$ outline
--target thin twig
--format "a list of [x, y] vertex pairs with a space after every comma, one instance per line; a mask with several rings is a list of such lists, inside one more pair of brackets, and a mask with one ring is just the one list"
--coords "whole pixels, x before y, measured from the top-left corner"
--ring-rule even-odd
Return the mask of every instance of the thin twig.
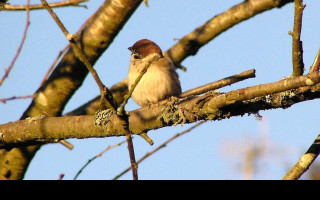
[[[234, 83], [242, 81], [249, 78], [254, 78], [255, 76], [255, 69], [252, 69], [233, 75], [204, 85], [199, 87], [188, 90], [180, 94], [178, 97], [181, 98], [203, 94], [209, 91], [211, 91], [230, 85]], [[169, 99], [165, 99], [160, 102], [161, 105], [167, 103]]]
[[0, 98], [0, 102], [5, 103], [8, 101], [12, 100], [21, 99], [33, 98], [35, 96], [33, 95], [26, 95], [24, 96], [17, 96], [19, 97], [15, 96], [9, 98], [1, 99]]
[[62, 180], [65, 175], [66, 174], [61, 173], [63, 174], [60, 174], [58, 180]]
[[87, 68], [92, 75], [100, 90], [101, 94], [101, 102], [102, 108], [105, 102], [109, 107], [110, 107], [116, 110], [116, 107], [113, 101], [112, 96], [110, 93], [109, 89], [103, 84], [96, 71], [93, 67], [89, 61], [87, 57], [82, 50], [79, 43], [76, 40], [77, 35], [70, 34], [58, 17], [50, 7], [46, 0], [41, 0], [42, 3], [52, 17], [58, 25], [66, 37], [69, 41], [73, 49], [75, 54], [80, 61], [84, 63]]
[[65, 140], [61, 140], [58, 142], [70, 150], [72, 150], [74, 147], [74, 145], [69, 142]]
[[[147, 158], [163, 148], [169, 143], [180, 136], [181, 136], [189, 132], [195, 128], [199, 126], [205, 122], [207, 121], [201, 121], [196, 124], [188, 129], [180, 133], [178, 133], [172, 137], [170, 138], [162, 144], [156, 148], [152, 151], [147, 153], [141, 158], [137, 161], [137, 165], [138, 164]], [[126, 173], [130, 170], [130, 167], [129, 167], [126, 169], [118, 175], [117, 176], [112, 179], [115, 180], [116, 180]]]
[[148, 0], [143, 0], [145, 4], [145, 6], [149, 8]]
[[313, 143], [309, 148], [307, 151], [293, 167], [283, 178], [283, 180], [298, 180], [304, 172], [306, 172], [310, 166], [320, 153], [320, 134], [319, 134]]
[[314, 72], [319, 71], [320, 65], [320, 47], [319, 49], [316, 56], [314, 61], [310, 69], [309, 73], [310, 73]]
[[1, 80], [0, 81], [0, 87], [4, 81], [8, 76], [14, 65], [21, 52], [21, 51], [26, 39], [28, 29], [30, 25], [30, 11], [28, 6], [30, 5], [30, 0], [28, 0], [27, 6], [26, 19], [26, 25], [24, 31], [22, 40], [19, 46], [15, 56], [14, 57], [10, 65], [6, 70], [5, 68], [5, 73]]
[[126, 138], [128, 146], [127, 146], [128, 148], [130, 160], [132, 173], [133, 179], [134, 180], [138, 180], [138, 165], [136, 161], [135, 156], [133, 145], [131, 134], [128, 129], [128, 127], [127, 125], [126, 132]]
[[303, 9], [305, 8], [305, 4], [303, 4], [303, 0], [295, 0], [295, 4], [294, 9], [295, 9], [294, 16], [294, 23], [293, 32], [289, 34], [293, 35], [292, 36], [292, 57], [293, 67], [293, 71], [292, 75], [294, 76], [298, 76], [303, 75], [304, 68], [303, 57], [303, 49], [302, 42], [300, 39], [301, 33], [302, 21]]
[[87, 161], [87, 163], [78, 171], [73, 180], [76, 180], [79, 175], [81, 174], [84, 169], [85, 168], [94, 160], [99, 157], [100, 157], [105, 153], [110, 150], [121, 145], [122, 144], [126, 142], [126, 140], [123, 141], [117, 144], [113, 145], [110, 146], [110, 145], [104, 150], [100, 153]]
[[40, 85], [41, 88], [45, 83], [47, 80], [47, 79], [56, 65], [56, 64], [59, 60], [59, 59], [63, 54], [70, 46], [70, 44], [69, 44], [65, 47], [64, 48], [64, 49], [60, 51], [58, 55], [50, 67], [42, 81]]
[[[80, 5], [80, 3], [86, 2], [90, 0], [63, 0], [65, 1], [51, 3], [49, 4], [51, 8], [67, 7], [68, 6], [80, 7], [87, 8], [87, 6], [85, 5]], [[7, 4], [0, 10], [9, 11], [23, 11], [27, 9], [27, 5], [13, 5]], [[38, 4], [36, 5], [30, 5], [29, 8], [31, 10], [44, 9], [44, 7], [42, 4]]]
[[118, 114], [121, 115], [123, 114], [124, 108], [128, 101], [128, 100], [131, 96], [135, 88], [141, 79], [142, 77], [146, 72], [149, 67], [152, 63], [154, 61], [157, 59], [159, 59], [159, 55], [156, 55], [151, 58], [151, 59], [147, 61], [145, 66], [136, 79], [134, 83], [131, 87], [124, 99], [123, 103], [121, 105], [118, 110]]
[[214, 82], [195, 88], [192, 89], [184, 92], [178, 96], [181, 98], [187, 97], [193, 95], [197, 95], [205, 93], [211, 90], [215, 90], [232, 84], [250, 78], [254, 78], [255, 76], [255, 69], [251, 69], [241, 73], [230, 76]]

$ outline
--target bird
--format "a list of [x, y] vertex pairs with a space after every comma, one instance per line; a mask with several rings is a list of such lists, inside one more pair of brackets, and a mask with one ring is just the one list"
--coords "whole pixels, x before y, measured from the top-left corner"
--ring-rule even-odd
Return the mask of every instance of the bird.
[[177, 73], [171, 60], [163, 56], [161, 48], [154, 42], [150, 40], [146, 39], [141, 39], [132, 46], [128, 48], [131, 52], [130, 66], [128, 73], [128, 87], [130, 91], [137, 78], [145, 67], [148, 61], [154, 56], [158, 56], [158, 58], [153, 61], [134, 89], [132, 95], [133, 100], [142, 107], [148, 106], [156, 104], [162, 100], [167, 99], [173, 96], [179, 96], [182, 90], [178, 74]]

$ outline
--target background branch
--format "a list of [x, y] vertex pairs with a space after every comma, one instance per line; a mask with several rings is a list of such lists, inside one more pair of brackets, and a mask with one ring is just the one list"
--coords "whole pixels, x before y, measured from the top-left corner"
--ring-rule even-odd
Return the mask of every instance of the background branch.
[[[55, 8], [71, 6], [78, 7], [82, 7], [87, 8], [87, 6], [85, 5], [80, 5], [80, 3], [86, 2], [90, 0], [63, 0], [65, 1], [50, 3], [50, 7]], [[6, 4], [3, 9], [0, 9], [0, 10], [9, 11], [22, 11], [27, 10], [28, 5], [14, 5]], [[37, 4], [39, 5], [30, 5], [29, 8], [31, 10], [44, 9], [44, 6], [41, 4]]]
[[[77, 173], [73, 179], [74, 180], [78, 179], [77, 178], [88, 165], [97, 158], [102, 156], [103, 154], [112, 149], [116, 147], [118, 147], [124, 143], [128, 141], [126, 140], [123, 141], [114, 145], [110, 145], [104, 150], [100, 153], [92, 158], [88, 160], [88, 162], [82, 167], [81, 168]], [[131, 169], [131, 168], [132, 167], [128, 168]]]
[[26, 95], [22, 96], [14, 96], [9, 98], [1, 99], [0, 98], [0, 102], [5, 103], [8, 101], [13, 100], [22, 99], [33, 98], [34, 95]]
[[[175, 135], [156, 148], [152, 151], [147, 153], [141, 158], [137, 161], [137, 164], [139, 164], [147, 158], [160, 150], [165, 147], [166, 147], [166, 145], [173, 141], [175, 139], [191, 131], [205, 122], [206, 121], [203, 121], [199, 122], [195, 125], [184, 131], [180, 133], [175, 134]], [[119, 178], [130, 170], [130, 167], [129, 167], [119, 174], [112, 179], [115, 180], [119, 179]]]
[[27, 12], [26, 13], [26, 23], [22, 39], [19, 46], [17, 51], [11, 63], [7, 69], [5, 69], [5, 73], [3, 77], [0, 80], [0, 86], [2, 85], [4, 81], [8, 76], [13, 67], [21, 52], [23, 46], [25, 42], [27, 36], [27, 32], [30, 25], [30, 9], [29, 11], [30, 0], [28, 0], [28, 2], [26, 8]]
[[320, 65], [320, 47], [317, 53], [314, 61], [310, 69], [309, 73], [310, 73], [314, 72], [319, 71]]
[[283, 180], [298, 180], [301, 176], [302, 174], [308, 170], [310, 166], [320, 153], [320, 134], [319, 134], [313, 143], [309, 148], [307, 151], [293, 167], [283, 178]]

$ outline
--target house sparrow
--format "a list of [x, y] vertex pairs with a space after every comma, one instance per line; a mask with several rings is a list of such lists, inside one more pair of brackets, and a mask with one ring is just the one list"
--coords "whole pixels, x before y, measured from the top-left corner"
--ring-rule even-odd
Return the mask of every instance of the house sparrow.
[[160, 101], [168, 98], [172, 96], [178, 96], [181, 92], [181, 87], [178, 75], [175, 70], [173, 64], [169, 59], [164, 57], [160, 48], [157, 44], [147, 39], [143, 39], [138, 41], [132, 46], [127, 48], [132, 52], [129, 71], [128, 76], [128, 86], [130, 90], [135, 81], [139, 75], [146, 65], [148, 60], [154, 56], [158, 54], [159, 59], [154, 60], [151, 64], [146, 72], [142, 77], [132, 93], [132, 97], [136, 103], [142, 107], [152, 104], [158, 103]]

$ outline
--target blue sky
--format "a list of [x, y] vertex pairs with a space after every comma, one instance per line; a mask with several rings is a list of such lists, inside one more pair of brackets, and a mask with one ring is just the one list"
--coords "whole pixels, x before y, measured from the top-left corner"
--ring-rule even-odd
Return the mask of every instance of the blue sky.
[[[265, 138], [265, 150], [257, 162], [257, 170], [253, 177], [255, 179], [281, 179], [287, 171], [307, 149], [319, 133], [318, 124], [320, 108], [318, 99], [293, 105], [292, 108], [263, 111], [259, 113], [264, 117], [261, 122], [252, 115], [205, 123], [191, 132], [175, 140], [139, 165], [139, 179], [244, 179], [241, 164], [245, 150], [254, 144], [260, 146], [260, 137]], [[256, 69], [256, 77], [219, 90], [225, 92], [240, 88], [277, 81], [292, 74], [291, 47], [292, 40], [288, 33], [293, 28], [293, 2], [280, 9], [273, 9], [233, 27], [216, 38], [199, 50], [197, 55], [189, 57], [181, 63], [187, 68], [187, 72], [178, 71], [183, 91], [250, 69]], [[175, 44], [176, 40], [187, 34], [214, 16], [241, 2], [240, 0], [219, 1], [203, 0], [165, 0], [159, 1], [149, 0], [150, 9], [141, 4], [111, 45], [94, 66], [105, 85], [111, 86], [127, 76], [130, 54], [127, 48], [139, 39], [146, 38], [154, 41], [165, 51]], [[39, 86], [45, 74], [55, 58], [68, 42], [53, 20], [45, 10], [31, 11], [31, 23], [23, 50], [8, 78], [0, 88], [0, 98], [33, 94]], [[71, 151], [59, 144], [50, 144], [42, 146], [32, 161], [24, 179], [58, 179], [60, 174], [65, 174], [64, 179], [72, 179], [81, 167], [91, 158], [109, 146], [124, 141], [124, 137], [95, 139], [69, 140], [76, 147]], [[25, 12], [2, 12], [0, 14], [0, 78], [13, 58], [21, 39], [25, 24]], [[123, 145], [111, 150], [90, 164], [77, 179], [111, 179], [130, 165], [126, 144]], [[305, 66], [307, 71], [312, 63], [320, 45], [320, 28], [319, 24], [320, 14], [320, 0], [304, 1], [307, 5], [304, 11], [302, 33]], [[54, 9], [71, 34], [76, 32], [86, 19], [91, 16], [103, 1], [93, 0], [87, 3], [88, 9], [71, 7]], [[187, 129], [194, 124], [188, 124], [183, 126], [169, 127], [149, 132], [149, 136], [156, 142], [152, 147], [139, 137], [133, 138], [137, 160], [177, 133]], [[82, 86], [67, 104], [65, 112], [71, 111], [96, 96], [100, 91], [89, 74]], [[0, 105], [0, 124], [18, 120], [32, 100], [15, 100]], [[139, 108], [131, 99], [126, 109], [133, 110]], [[127, 173], [120, 179], [132, 179], [131, 173]], [[11, 0], [11, 4], [19, 4], [24, 1]], [[41, 1], [31, 1], [36, 4]]]

